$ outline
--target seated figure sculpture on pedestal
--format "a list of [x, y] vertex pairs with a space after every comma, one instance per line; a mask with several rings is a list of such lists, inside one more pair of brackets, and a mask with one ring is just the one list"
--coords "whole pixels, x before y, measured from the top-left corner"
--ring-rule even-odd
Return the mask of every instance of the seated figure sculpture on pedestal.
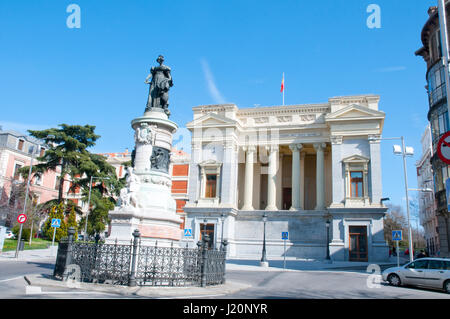
[[138, 177], [133, 173], [133, 168], [128, 166], [127, 171], [127, 175], [126, 182], [127, 180], [127, 185], [126, 187], [121, 189], [120, 194], [120, 206], [123, 207], [139, 207], [137, 199], [134, 195], [139, 189], [140, 182]]

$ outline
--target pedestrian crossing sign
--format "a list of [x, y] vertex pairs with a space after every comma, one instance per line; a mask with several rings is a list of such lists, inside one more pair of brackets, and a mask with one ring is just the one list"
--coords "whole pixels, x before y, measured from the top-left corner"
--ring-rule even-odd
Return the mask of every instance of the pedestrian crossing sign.
[[59, 228], [61, 225], [61, 219], [59, 219], [53, 218], [51, 222], [51, 227]]
[[401, 241], [402, 239], [402, 231], [400, 230], [393, 230], [392, 233], [392, 240], [395, 241]]
[[184, 229], [184, 236], [187, 237], [192, 237], [192, 229]]
[[282, 232], [282, 240], [288, 240], [289, 238], [289, 233], [287, 232]]

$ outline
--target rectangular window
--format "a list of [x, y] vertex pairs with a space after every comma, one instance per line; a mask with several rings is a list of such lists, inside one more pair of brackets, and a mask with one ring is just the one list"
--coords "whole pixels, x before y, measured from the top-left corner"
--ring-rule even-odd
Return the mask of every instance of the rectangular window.
[[205, 198], [215, 198], [216, 196], [216, 191], [217, 175], [215, 174], [207, 174], [206, 177]]
[[445, 133], [446, 131], [445, 132], [444, 116], [442, 113], [439, 117], [439, 135], [441, 135]]
[[443, 267], [443, 262], [439, 260], [429, 260], [428, 265], [428, 269], [434, 269], [441, 270], [445, 269]]
[[20, 176], [19, 169], [23, 166], [19, 164], [15, 164], [14, 170], [14, 174], [13, 176], [14, 180], [19, 180], [20, 178]]
[[357, 198], [359, 197], [363, 197], [363, 172], [361, 171], [353, 171], [351, 172], [350, 172], [351, 192], [351, 197]]
[[35, 175], [34, 178], [34, 184], [37, 185], [41, 186], [42, 184], [42, 177], [41, 177], [37, 175]]
[[24, 146], [24, 140], [20, 139], [19, 140], [17, 148], [18, 150], [22, 151]]

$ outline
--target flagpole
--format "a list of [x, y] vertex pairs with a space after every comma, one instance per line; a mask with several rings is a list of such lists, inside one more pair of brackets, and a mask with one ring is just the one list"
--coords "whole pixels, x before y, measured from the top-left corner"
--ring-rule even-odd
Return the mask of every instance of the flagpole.
[[284, 77], [284, 71], [283, 73], [283, 107], [285, 104], [285, 92]]

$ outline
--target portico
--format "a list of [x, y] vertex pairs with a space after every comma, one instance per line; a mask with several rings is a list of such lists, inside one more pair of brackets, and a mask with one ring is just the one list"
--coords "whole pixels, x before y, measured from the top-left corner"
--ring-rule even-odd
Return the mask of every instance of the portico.
[[[238, 185], [238, 206], [240, 210], [250, 211], [255, 209], [272, 211], [283, 210], [297, 211], [308, 210], [324, 210], [326, 203], [331, 204], [331, 197], [325, 195], [331, 193], [331, 185], [325, 183], [325, 175], [330, 172], [330, 161], [326, 143], [293, 143], [285, 145], [275, 145], [261, 147], [247, 146], [242, 147], [244, 162], [239, 165], [239, 176], [244, 176]], [[305, 178], [305, 168], [308, 173]], [[277, 186], [282, 191], [277, 191]], [[305, 158], [308, 159], [305, 164]], [[308, 189], [304, 190], [306, 185]]]

